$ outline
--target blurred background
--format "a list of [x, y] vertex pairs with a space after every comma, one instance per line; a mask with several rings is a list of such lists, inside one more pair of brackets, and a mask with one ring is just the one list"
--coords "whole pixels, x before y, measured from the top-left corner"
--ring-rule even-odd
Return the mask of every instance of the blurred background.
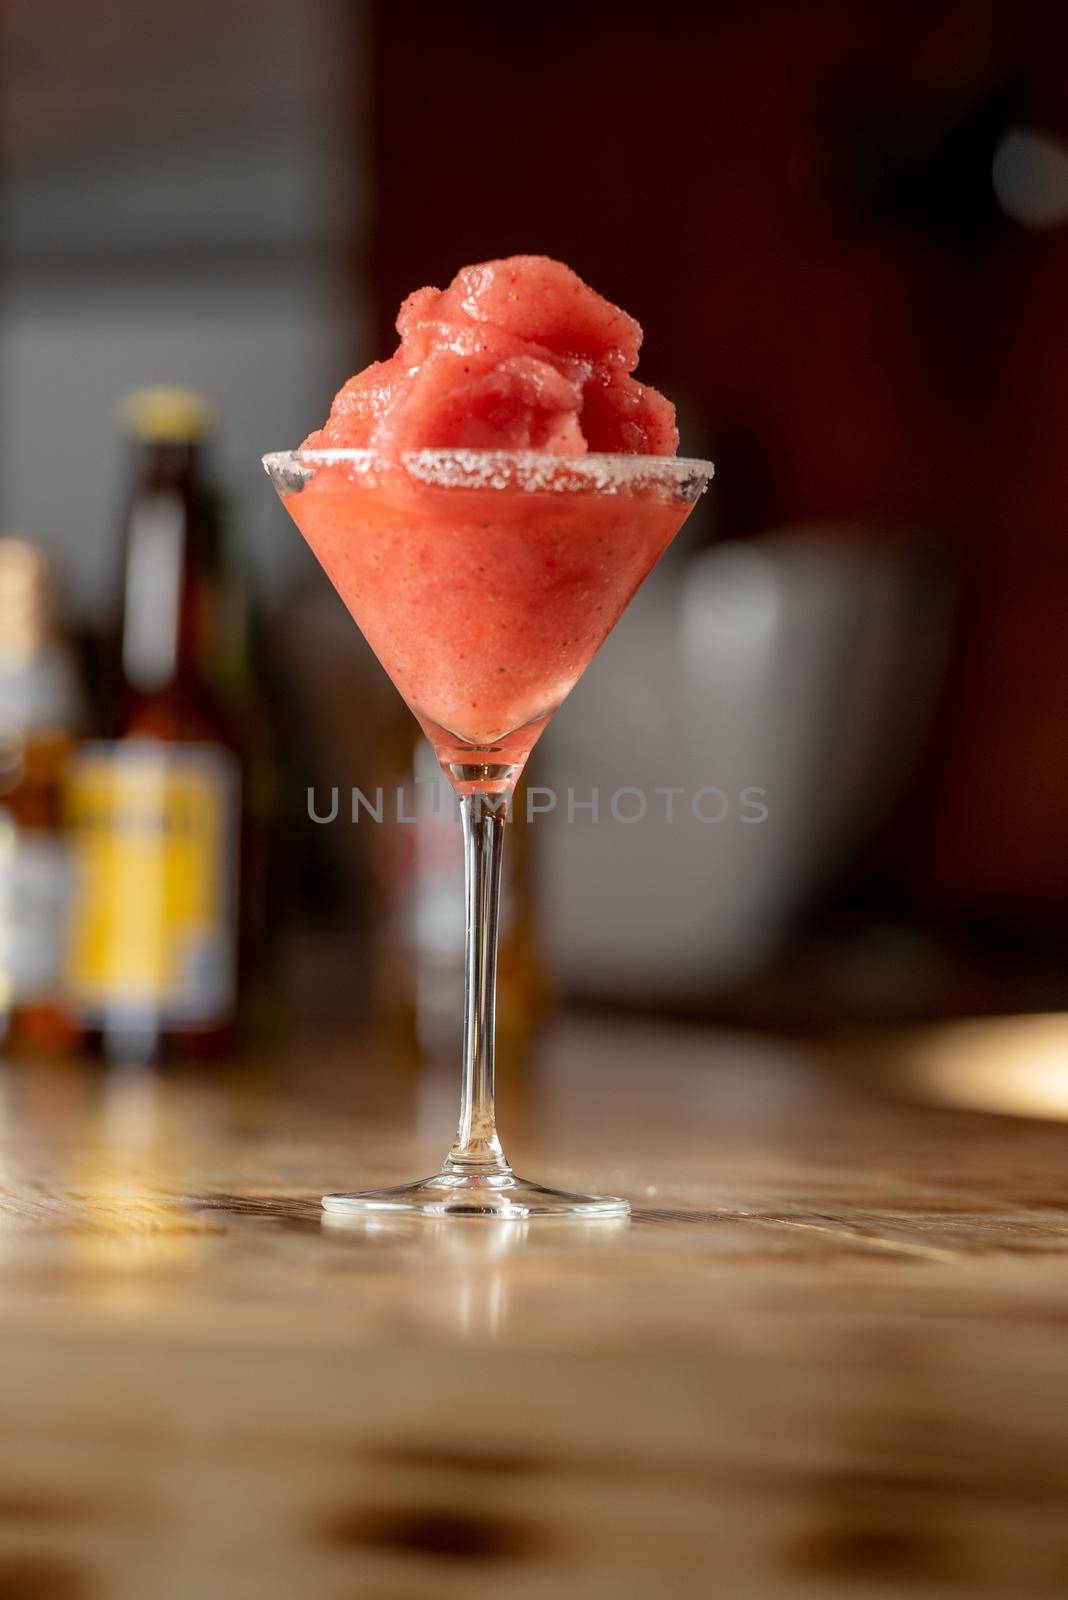
[[[330, 0], [97, 1], [3, 0], [0, 288], [0, 1004], [9, 1050], [146, 1056], [298, 1045], [320, 1035], [419, 1059], [457, 1047], [461, 956], [460, 837], [453, 823], [349, 822], [350, 787], [408, 792], [431, 771], [413, 724], [271, 492], [258, 456], [300, 442], [352, 371], [392, 349], [398, 301], [469, 262], [526, 250], [559, 256], [645, 326], [641, 375], [678, 401], [683, 453], [716, 460], [717, 484], [545, 736], [528, 778], [562, 800], [512, 837], [500, 1007], [506, 1060], [521, 1061], [559, 1008], [591, 1005], [798, 1030], [1068, 1007], [1068, 540], [1068, 15], [1038, 2], [750, 5], [572, 6], [403, 6]], [[623, 787], [651, 797], [640, 823], [616, 821], [608, 802]], [[599, 788], [600, 816], [566, 807]], [[680, 794], [670, 820], [658, 785]]]

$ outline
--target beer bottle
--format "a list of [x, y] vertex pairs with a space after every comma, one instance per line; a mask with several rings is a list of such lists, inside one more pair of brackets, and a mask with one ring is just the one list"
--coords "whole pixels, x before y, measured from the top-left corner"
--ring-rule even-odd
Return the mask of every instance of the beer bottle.
[[202, 455], [214, 421], [208, 401], [189, 390], [153, 387], [128, 396], [119, 412], [131, 443], [130, 486], [123, 526], [121, 619], [113, 653], [117, 687], [113, 739], [82, 745], [72, 765], [69, 802], [76, 872], [68, 978], [79, 1016], [112, 1058], [140, 1060], [177, 1052], [199, 1054], [230, 1042], [235, 1014], [240, 834], [238, 745], [219, 680], [226, 583], [218, 502], [207, 479]]
[[49, 567], [40, 549], [29, 538], [0, 537], [0, 1034], [13, 1049], [63, 1054], [78, 1044], [78, 1031], [70, 1022], [64, 995], [64, 958], [71, 878], [68, 843], [63, 824], [63, 787], [82, 706], [80, 678], [74, 652], [57, 627]]

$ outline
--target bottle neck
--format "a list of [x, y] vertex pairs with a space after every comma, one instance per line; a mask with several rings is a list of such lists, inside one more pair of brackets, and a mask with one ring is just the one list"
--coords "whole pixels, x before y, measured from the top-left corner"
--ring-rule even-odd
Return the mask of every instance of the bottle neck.
[[176, 696], [205, 698], [205, 675], [210, 654], [217, 534], [207, 496], [201, 486], [199, 452], [194, 445], [165, 443], [136, 446], [132, 493], [126, 520], [123, 580], [121, 664], [128, 706]]

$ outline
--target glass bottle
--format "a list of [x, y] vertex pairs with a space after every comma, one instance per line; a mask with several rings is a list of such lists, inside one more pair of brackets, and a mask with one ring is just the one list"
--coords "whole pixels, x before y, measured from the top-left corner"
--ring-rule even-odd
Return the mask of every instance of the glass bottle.
[[176, 1052], [200, 1054], [231, 1042], [235, 1022], [240, 838], [240, 764], [238, 743], [219, 678], [227, 597], [219, 504], [206, 479], [203, 446], [213, 426], [212, 408], [202, 396], [180, 389], [145, 389], [128, 396], [119, 414], [131, 439], [130, 487], [123, 524], [121, 621], [113, 653], [117, 685], [114, 739], [84, 745], [72, 765], [69, 799], [77, 872], [70, 956], [70, 984], [80, 1016], [111, 1058], [139, 1060]]
[[49, 566], [42, 552], [28, 538], [0, 537], [0, 1034], [12, 1049], [64, 1054], [79, 1043], [79, 1030], [70, 1022], [64, 989], [64, 958], [71, 883], [69, 842], [63, 823], [63, 788], [82, 705], [80, 681], [74, 652], [57, 627]]
[[[458, 799], [440, 769], [429, 742], [409, 722], [381, 765], [385, 780], [377, 797], [384, 825], [375, 829], [375, 871], [380, 908], [376, 995], [379, 1017], [386, 1016], [393, 1040], [411, 1041], [419, 1052], [434, 1057], [455, 1047], [457, 985], [462, 985], [464, 961], [463, 856], [457, 837]], [[535, 842], [527, 808], [527, 785], [521, 780], [511, 801], [511, 848], [506, 861], [499, 939], [496, 1021], [503, 1075], [526, 1064], [539, 1027], [550, 1007], [547, 980], [540, 953], [535, 885]]]

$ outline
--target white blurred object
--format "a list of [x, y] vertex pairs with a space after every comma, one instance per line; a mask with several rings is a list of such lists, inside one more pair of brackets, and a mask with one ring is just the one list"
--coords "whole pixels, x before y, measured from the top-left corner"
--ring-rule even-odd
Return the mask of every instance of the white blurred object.
[[993, 157], [991, 179], [1000, 208], [1008, 219], [1028, 229], [1043, 231], [1068, 223], [1068, 146], [1054, 135], [1037, 128], [1016, 124], [1007, 128], [998, 143]]
[[[898, 801], [927, 731], [944, 664], [949, 612], [946, 581], [913, 541], [876, 539], [865, 529], [810, 528], [710, 549], [683, 566], [656, 573], [549, 731], [535, 781], [557, 790], [557, 811], [541, 821], [549, 950], [566, 990], [607, 995], [628, 993], [653, 1002], [703, 993], [742, 977], [773, 951], [801, 910], [840, 873]], [[640, 823], [622, 824], [610, 817], [610, 797], [624, 787], [649, 796], [649, 811]], [[567, 791], [587, 800], [594, 785], [600, 791], [600, 821], [580, 808], [568, 820]], [[699, 821], [693, 798], [709, 788], [722, 792], [697, 803], [706, 816], [726, 811], [720, 822]], [[665, 787], [680, 789], [667, 821]]]

